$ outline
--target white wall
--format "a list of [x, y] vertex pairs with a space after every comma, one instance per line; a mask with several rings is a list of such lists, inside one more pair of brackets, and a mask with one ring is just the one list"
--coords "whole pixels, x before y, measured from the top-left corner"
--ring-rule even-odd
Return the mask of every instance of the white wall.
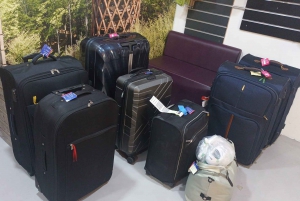
[[[232, 9], [232, 11], [224, 41], [224, 44], [242, 49], [244, 55], [248, 53], [261, 57], [265, 57], [282, 62], [295, 67], [300, 68], [300, 43], [293, 42], [277, 38], [249, 32], [240, 30], [240, 27], [244, 11], [236, 9]], [[298, 141], [300, 141], [300, 91], [299, 89], [286, 121], [286, 125], [282, 133], [282, 134]], [[183, 8], [177, 5], [177, 8], [174, 21], [173, 30], [183, 33], [185, 24], [184, 22], [186, 17], [187, 12], [187, 8]], [[247, 0], [235, 0], [234, 5], [242, 7], [245, 7]]]

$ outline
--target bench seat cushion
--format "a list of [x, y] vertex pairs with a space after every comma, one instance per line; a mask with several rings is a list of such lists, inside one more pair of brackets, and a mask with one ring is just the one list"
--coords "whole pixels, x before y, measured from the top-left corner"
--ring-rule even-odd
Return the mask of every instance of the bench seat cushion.
[[173, 83], [172, 92], [171, 103], [175, 103], [182, 99], [186, 99], [187, 98], [192, 101], [196, 103], [201, 104], [201, 96], [208, 96], [210, 92], [210, 88], [214, 79], [216, 72], [211, 71], [180, 60], [178, 60], [172, 57], [165, 56], [161, 56], [154, 59], [149, 60], [149, 68], [153, 68], [162, 70], [173, 78]]

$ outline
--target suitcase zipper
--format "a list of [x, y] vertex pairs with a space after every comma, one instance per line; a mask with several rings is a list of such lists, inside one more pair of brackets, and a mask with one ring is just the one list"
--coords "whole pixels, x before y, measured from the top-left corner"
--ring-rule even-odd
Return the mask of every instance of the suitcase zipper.
[[113, 125], [93, 134], [86, 136], [76, 140], [69, 144], [68, 145], [73, 152], [73, 162], [77, 162], [78, 161], [78, 157], [77, 152], [76, 145], [84, 141], [97, 137], [106, 132], [112, 129], [113, 128], [117, 127], [117, 125]]
[[[182, 137], [183, 137], [182, 141], [181, 150], [180, 152], [178, 161], [176, 171], [174, 177], [174, 181], [177, 175], [178, 168], [180, 163], [182, 153], [185, 141], [184, 140], [184, 134], [185, 136], [187, 126], [191, 123], [199, 119], [206, 114], [208, 114], [208, 112], [207, 111], [203, 111], [199, 114], [193, 119], [186, 124], [183, 130], [183, 134]], [[207, 124], [202, 128], [200, 129], [203, 130], [207, 125]]]
[[207, 121], [204, 127], [203, 127], [198, 131], [196, 133], [190, 140], [186, 140], [186, 143], [189, 143], [185, 145], [187, 146], [190, 145], [199, 133], [200, 133], [207, 127], [208, 123]]

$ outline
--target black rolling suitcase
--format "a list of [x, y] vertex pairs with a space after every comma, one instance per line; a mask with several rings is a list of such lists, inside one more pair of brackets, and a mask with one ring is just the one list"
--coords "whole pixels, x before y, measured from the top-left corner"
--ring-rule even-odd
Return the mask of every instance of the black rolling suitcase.
[[196, 159], [196, 148], [200, 140], [207, 135], [208, 117], [208, 112], [206, 112], [204, 108], [197, 104], [187, 100], [182, 100], [169, 109], [174, 110], [178, 110], [178, 105], [181, 105], [185, 107], [189, 107], [195, 111], [191, 114], [188, 114], [184, 116], [180, 117], [173, 114], [162, 113], [152, 119], [150, 143], [145, 168], [147, 174], [152, 176], [169, 186], [172, 187], [180, 180], [189, 174], [188, 170], [191, 165]]
[[[31, 175], [34, 175], [34, 148], [32, 132], [33, 134], [33, 114], [37, 103], [45, 96], [54, 90], [88, 82], [88, 77], [86, 72], [79, 61], [72, 57], [66, 56], [58, 58], [52, 56], [48, 59], [40, 61], [36, 60], [43, 56], [34, 54], [28, 57], [23, 57], [26, 63], [0, 68], [0, 74], [3, 86], [6, 106], [14, 155], [19, 164]], [[31, 56], [37, 56], [30, 62], [26, 62], [33, 57]]]
[[208, 110], [210, 114], [210, 119], [208, 127], [208, 135], [218, 134], [233, 141], [235, 145], [237, 160], [240, 164], [248, 165], [252, 164], [260, 153], [262, 149], [266, 146], [275, 122], [283, 102], [289, 89], [290, 79], [272, 74], [272, 79], [268, 79], [261, 77], [251, 76], [249, 70], [257, 73], [261, 69], [253, 68], [243, 68], [237, 64], [229, 62], [225, 62], [220, 67], [212, 86], [211, 93], [208, 105]]
[[[35, 114], [34, 137], [35, 143], [36, 163], [36, 187], [51, 201], [72, 201], [77, 200], [87, 194], [96, 189], [108, 181], [112, 174], [117, 127], [118, 107], [116, 102], [98, 90], [86, 85], [82, 85], [56, 91], [48, 95], [39, 102]], [[77, 95], [76, 99], [66, 102], [62, 97], [63, 93], [69, 95], [69, 91]]]
[[112, 38], [107, 37], [109, 36], [95, 37], [83, 40], [81, 44], [81, 51], [85, 58], [85, 67], [88, 72], [90, 81], [93, 87], [102, 91], [110, 97], [114, 97], [115, 93], [116, 81], [119, 76], [126, 74], [136, 69], [148, 68], [149, 58], [149, 54], [150, 48], [149, 43], [146, 38], [141, 35], [137, 33], [120, 33], [118, 37]]
[[137, 158], [135, 156], [147, 148], [149, 143], [149, 135], [151, 120], [158, 112], [150, 102], [151, 96], [156, 96], [163, 104], [168, 105], [171, 97], [172, 79], [170, 76], [160, 71], [153, 69], [149, 69], [147, 70], [142, 70], [134, 74], [129, 74], [119, 77], [117, 81], [116, 93], [115, 98], [119, 106], [119, 130], [116, 143], [118, 149], [126, 154], [128, 163], [133, 164]]
[[290, 78], [291, 81], [289, 87], [289, 92], [291, 93], [287, 93], [287, 97], [283, 103], [281, 104], [283, 105], [280, 111], [279, 112], [276, 122], [268, 142], [270, 144], [274, 143], [279, 136], [281, 132], [285, 125], [285, 121], [293, 102], [297, 91], [300, 85], [300, 69], [284, 64], [282, 64], [276, 61], [270, 61], [270, 65], [264, 66], [261, 65], [261, 58], [259, 57], [254, 56], [250, 54], [248, 54], [243, 57], [239, 63], [240, 65], [251, 66], [259, 68], [262, 68], [274, 74], [288, 78]]

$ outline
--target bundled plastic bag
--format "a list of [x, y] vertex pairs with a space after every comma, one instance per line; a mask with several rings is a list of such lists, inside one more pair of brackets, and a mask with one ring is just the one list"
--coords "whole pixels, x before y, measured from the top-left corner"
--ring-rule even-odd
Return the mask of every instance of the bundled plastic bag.
[[187, 201], [200, 201], [204, 200], [219, 201], [230, 201], [232, 195], [236, 172], [237, 172], [237, 164], [235, 160], [235, 155], [234, 144], [220, 136], [214, 135], [215, 136], [204, 137], [199, 143], [196, 151], [197, 161], [193, 163], [189, 170], [191, 172], [188, 178], [185, 191], [185, 196]]
[[197, 147], [196, 154], [197, 159], [201, 162], [205, 163], [212, 165], [222, 166], [226, 166], [231, 163], [234, 159], [235, 155], [235, 152], [233, 143], [220, 136], [216, 135], [212, 135], [214, 136], [209, 136], [202, 139], [199, 143]]

